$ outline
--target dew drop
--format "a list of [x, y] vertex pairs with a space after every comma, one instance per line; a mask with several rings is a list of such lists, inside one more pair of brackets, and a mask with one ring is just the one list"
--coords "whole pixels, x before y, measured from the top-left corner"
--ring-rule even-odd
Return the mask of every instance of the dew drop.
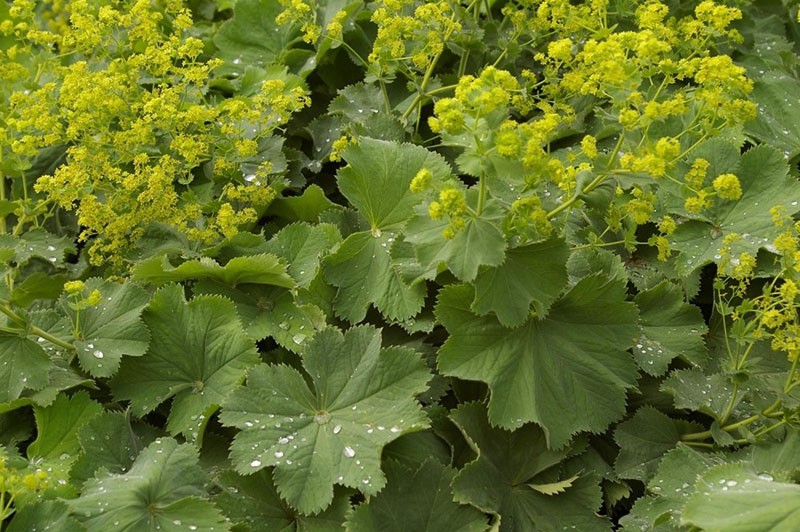
[[251, 467], [258, 467], [261, 465], [261, 461], [259, 460], [253, 460], [250, 464]]
[[344, 455], [349, 458], [351, 458], [355, 456], [355, 450], [348, 446], [346, 446], [343, 451]]

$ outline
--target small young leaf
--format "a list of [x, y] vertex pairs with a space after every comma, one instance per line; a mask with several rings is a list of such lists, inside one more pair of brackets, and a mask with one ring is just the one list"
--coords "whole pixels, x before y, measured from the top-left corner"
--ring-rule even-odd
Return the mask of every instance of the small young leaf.
[[579, 473], [557, 482], [541, 483], [529, 483], [528, 486], [545, 495], [554, 495], [563, 493], [574, 484], [574, 482], [580, 477]]
[[150, 297], [143, 289], [129, 282], [119, 284], [94, 278], [86, 281], [86, 294], [98, 289], [102, 299], [98, 305], [86, 307], [76, 311], [71, 304], [71, 297], [65, 294], [60, 298], [60, 305], [72, 322], [73, 329], [77, 326], [81, 336], [74, 343], [81, 366], [95, 377], [109, 377], [116, 372], [123, 356], [142, 356], [148, 347], [149, 333], [140, 316]]

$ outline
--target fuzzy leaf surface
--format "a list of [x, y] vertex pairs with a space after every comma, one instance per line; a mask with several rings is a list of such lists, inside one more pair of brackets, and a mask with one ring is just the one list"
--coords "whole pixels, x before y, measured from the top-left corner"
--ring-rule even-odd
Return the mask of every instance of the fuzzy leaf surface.
[[121, 412], [112, 412], [106, 411], [92, 418], [78, 431], [77, 436], [82, 450], [81, 454], [73, 465], [71, 472], [72, 478], [83, 481], [92, 477], [100, 468], [104, 468], [107, 473], [123, 473], [128, 470], [140, 452], [156, 438], [158, 431], [144, 424], [132, 422], [127, 415]]
[[348, 493], [337, 493], [332, 504], [323, 512], [308, 516], [297, 513], [280, 498], [273, 483], [271, 470], [264, 469], [254, 474], [243, 476], [229, 470], [222, 473], [219, 480], [223, 490], [213, 501], [235, 523], [250, 532], [341, 532], [346, 514], [351, 510]]
[[406, 241], [414, 245], [421, 264], [426, 268], [444, 262], [453, 274], [462, 281], [473, 281], [477, 275], [480, 266], [497, 267], [504, 262], [506, 244], [504, 235], [494, 222], [481, 218], [467, 218], [465, 228], [459, 231], [452, 239], [444, 239], [443, 232], [450, 222], [443, 220], [432, 220], [426, 214], [413, 217], [406, 227]]
[[705, 530], [722, 530], [734, 532], [758, 532], [762, 531], [789, 532], [800, 529], [800, 484], [774, 481], [772, 475], [760, 474], [746, 464], [739, 463], [719, 465], [707, 471], [697, 483], [695, 492], [687, 503], [683, 512], [682, 525], [693, 525]]
[[557, 451], [549, 450], [543, 430], [530, 423], [513, 432], [491, 426], [484, 406], [476, 403], [468, 403], [460, 406], [451, 414], [451, 418], [461, 431], [478, 457], [463, 468], [456, 476], [452, 484], [456, 502], [472, 504], [486, 512], [499, 514], [501, 518], [500, 531], [532, 530], [558, 530], [575, 526], [579, 530], [609, 530], [610, 524], [595, 514], [601, 503], [601, 492], [596, 480], [589, 476], [584, 476], [575, 481], [560, 494], [544, 495], [529, 485], [540, 474], [556, 466], [569, 455], [571, 449], [567, 447]]
[[451, 172], [449, 166], [441, 156], [422, 147], [410, 144], [401, 144], [362, 137], [358, 142], [344, 150], [342, 156], [348, 164], [338, 171], [337, 181], [340, 191], [366, 219], [372, 228], [381, 230], [404, 223], [413, 213], [413, 208], [419, 201], [418, 197], [409, 190], [409, 185], [416, 174], [423, 168], [431, 172], [434, 180], [448, 178]]
[[474, 507], [454, 503], [451, 487], [451, 483], [456, 473], [454, 469], [440, 463], [434, 459], [428, 459], [415, 470], [409, 469], [394, 461], [388, 461], [384, 467], [387, 477], [387, 487], [376, 496], [358, 506], [347, 519], [346, 528], [349, 532], [370, 532], [376, 530], [391, 532], [403, 532], [409, 530], [424, 532], [457, 532], [482, 531], [487, 529], [487, 517]]
[[243, 60], [247, 63], [271, 63], [278, 62], [296, 35], [298, 29], [293, 25], [277, 26], [274, 19], [282, 10], [280, 4], [267, 0], [238, 0], [235, 4], [233, 17], [222, 24], [214, 36], [214, 43], [219, 50], [219, 55], [228, 61]]
[[342, 333], [332, 327], [319, 332], [309, 343], [302, 356], [304, 368], [311, 380], [311, 390], [298, 370], [282, 365], [260, 365], [249, 373], [247, 385], [234, 393], [224, 406], [220, 418], [223, 424], [240, 428], [231, 448], [231, 459], [239, 473], [248, 474], [269, 466], [275, 466], [274, 478], [280, 495], [303, 514], [315, 513], [327, 507], [333, 498], [333, 485], [338, 484], [358, 489], [367, 495], [374, 495], [385, 486], [385, 478], [380, 469], [380, 458], [383, 447], [406, 432], [424, 428], [429, 422], [414, 397], [425, 389], [430, 375], [420, 356], [411, 349], [398, 347], [381, 349], [381, 332], [370, 326], [359, 326]]
[[660, 461], [666, 453], [677, 445], [680, 439], [680, 428], [675, 421], [653, 407], [645, 406], [637, 411], [633, 417], [618, 426], [614, 434], [614, 439], [621, 448], [615, 464], [615, 470], [621, 478], [648, 480], [653, 476]]
[[288, 267], [288, 272], [295, 280], [300, 287], [307, 287], [316, 276], [319, 270], [321, 256], [341, 239], [335, 226], [328, 224], [312, 225], [305, 223], [296, 223], [285, 227], [272, 237], [265, 247], [266, 251], [284, 259]]
[[18, 334], [3, 332], [0, 335], [0, 403], [5, 403], [16, 400], [25, 389], [38, 390], [46, 386], [48, 382], [48, 372], [52, 364], [46, 352], [37, 342]]
[[734, 201], [719, 200], [717, 205], [709, 211], [709, 221], [691, 220], [680, 224], [672, 235], [674, 249], [682, 251], [675, 263], [679, 273], [685, 275], [706, 263], [720, 261], [723, 242], [728, 235], [737, 234], [741, 238], [732, 246], [735, 258], [743, 251], [755, 256], [760, 248], [771, 246], [774, 238], [782, 230], [773, 223], [769, 208], [777, 206], [783, 207], [788, 215], [800, 211], [800, 202], [794, 198], [800, 197], [800, 183], [788, 175], [789, 167], [781, 152], [769, 146], [762, 145], [744, 152], [733, 171], [739, 178], [742, 190], [741, 199]]
[[624, 414], [626, 390], [634, 385], [637, 374], [635, 364], [626, 351], [636, 333], [637, 315], [636, 307], [625, 301], [625, 282], [595, 275], [583, 279], [553, 305], [547, 318], [529, 320], [516, 329], [506, 328], [493, 317], [479, 317], [472, 313], [473, 288], [467, 285], [451, 286], [441, 290], [436, 315], [451, 335], [439, 351], [439, 369], [445, 374], [465, 379], [485, 381], [490, 387], [489, 416], [492, 423], [508, 429], [515, 429], [532, 420], [542, 427], [551, 447], [557, 448], [566, 444], [573, 434], [582, 431], [601, 431]]
[[197, 449], [192, 444], [178, 444], [172, 437], [153, 441], [137, 458], [128, 473], [99, 476], [87, 481], [81, 496], [68, 502], [89, 532], [98, 532], [112, 530], [160, 531], [211, 530], [225, 531], [230, 529], [219, 510], [203, 498], [206, 492], [203, 488], [204, 474], [198, 463]]
[[679, 356], [696, 364], [702, 364], [708, 357], [703, 337], [707, 329], [699, 308], [684, 302], [683, 291], [679, 286], [665, 281], [653, 288], [639, 293], [634, 299], [640, 311], [641, 326], [641, 334], [637, 337], [633, 352], [639, 366], [647, 373], [655, 376], [664, 374], [671, 360]]
[[408, 285], [403, 281], [400, 271], [392, 261], [391, 248], [396, 235], [387, 231], [376, 237], [368, 232], [358, 232], [349, 236], [336, 252], [329, 256], [325, 262], [325, 274], [328, 281], [338, 288], [335, 304], [336, 313], [354, 324], [364, 320], [368, 306], [372, 303], [385, 316], [390, 320], [403, 320], [415, 316], [423, 306], [427, 287], [422, 283]]
[[96, 289], [100, 291], [102, 299], [98, 305], [82, 309], [78, 312], [70, 306], [70, 297], [65, 294], [60, 298], [60, 304], [74, 325], [78, 323], [81, 335], [74, 343], [81, 366], [95, 377], [110, 377], [117, 371], [123, 356], [141, 356], [146, 352], [149, 340], [149, 331], [141, 319], [141, 313], [150, 300], [149, 295], [141, 288], [129, 282], [118, 284], [94, 278], [85, 282], [87, 294]]
[[176, 267], [172, 266], [166, 256], [157, 256], [138, 263], [133, 272], [134, 279], [147, 284], [161, 285], [189, 280], [214, 280], [232, 286], [245, 283], [273, 285], [288, 288], [294, 288], [296, 284], [294, 280], [287, 272], [286, 265], [281, 262], [277, 256], [268, 253], [264, 254], [236, 257], [223, 266], [213, 259], [206, 257], [199, 259], [185, 262]]
[[548, 241], [532, 244], [508, 250], [502, 265], [492, 268], [488, 268], [480, 272], [474, 282], [476, 294], [472, 309], [481, 316], [493, 311], [503, 326], [512, 327], [520, 326], [529, 316], [532, 302], [536, 314], [544, 316], [566, 285], [568, 280], [567, 271], [568, 247], [563, 239], [553, 239]]
[[181, 432], [197, 437], [202, 432], [208, 417], [243, 379], [247, 370], [259, 361], [254, 342], [247, 337], [238, 318], [233, 303], [219, 296], [198, 296], [187, 303], [181, 286], [173, 285], [160, 289], [142, 315], [153, 337], [146, 355], [141, 357], [125, 359], [112, 385], [116, 398], [130, 400], [134, 413], [142, 416], [170, 397], [174, 397], [167, 429], [174, 434]]

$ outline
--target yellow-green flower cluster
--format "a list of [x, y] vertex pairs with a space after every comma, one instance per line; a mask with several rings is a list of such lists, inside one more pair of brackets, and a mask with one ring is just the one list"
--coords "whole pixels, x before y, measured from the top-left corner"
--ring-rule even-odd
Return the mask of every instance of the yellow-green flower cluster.
[[739, 179], [736, 175], [729, 173], [719, 175], [719, 176], [714, 179], [712, 185], [719, 197], [728, 200], [738, 200], [742, 195], [742, 191]]
[[276, 17], [276, 24], [283, 25], [294, 23], [300, 25], [300, 30], [303, 34], [303, 40], [308, 43], [314, 44], [319, 40], [322, 29], [316, 22], [316, 2], [313, 0], [278, 0], [284, 10]]
[[547, 215], [547, 211], [542, 208], [541, 199], [535, 195], [531, 195], [516, 200], [512, 203], [508, 220], [509, 230], [511, 233], [533, 240], [548, 236], [552, 233], [554, 228]]
[[41, 469], [21, 470], [10, 465], [8, 458], [2, 453], [4, 449], [0, 448], [0, 522], [12, 515], [15, 511], [13, 505], [15, 500], [21, 498], [22, 495], [32, 495], [36, 496], [48, 488], [50, 483], [47, 473]]
[[[185, 232], [190, 238], [208, 245], [234, 234], [237, 227], [253, 222], [278, 192], [270, 186], [271, 165], [258, 163], [260, 146], [297, 111], [310, 103], [300, 82], [287, 75], [274, 74], [254, 94], [217, 100], [208, 97], [209, 83], [222, 61], [202, 57], [203, 42], [187, 33], [192, 24], [191, 12], [178, 0], [153, 3], [148, 0], [128, 0], [100, 6], [86, 0], [71, 2], [42, 32], [55, 28], [59, 53], [70, 54], [73, 60], [63, 65], [54, 57], [42, 63], [33, 84], [17, 85], [8, 97], [9, 111], [4, 121], [13, 157], [21, 161], [35, 157], [42, 148], [67, 144], [65, 163], [36, 181], [35, 188], [61, 209], [76, 210], [82, 241], [91, 241], [89, 255], [91, 263], [121, 265], [125, 254], [151, 222], [165, 223]], [[201, 202], [186, 186], [202, 174], [214, 176], [218, 197]], [[33, 42], [26, 33], [15, 46], [24, 70], [23, 55], [52, 53], [50, 49]], [[26, 3], [20, 2], [14, 14], [30, 28], [34, 21]], [[244, 162], [259, 169], [255, 172], [239, 170]]]
[[382, 71], [388, 72], [399, 66], [406, 57], [411, 59], [403, 65], [422, 71], [427, 70], [444, 50], [445, 44], [451, 36], [461, 31], [462, 26], [448, 1], [444, 0], [378, 0], [371, 19], [377, 26], [377, 32], [368, 61], [379, 65]]
[[429, 216], [434, 220], [438, 220], [446, 217], [449, 221], [449, 225], [443, 229], [443, 237], [448, 240], [454, 238], [459, 231], [465, 228], [466, 222], [467, 206], [463, 191], [453, 187], [445, 187], [439, 191], [438, 197], [438, 201], [433, 201], [429, 204], [428, 209]]

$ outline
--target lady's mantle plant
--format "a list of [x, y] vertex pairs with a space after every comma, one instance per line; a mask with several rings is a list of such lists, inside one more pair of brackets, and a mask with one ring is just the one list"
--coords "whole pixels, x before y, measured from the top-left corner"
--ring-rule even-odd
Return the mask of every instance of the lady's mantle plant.
[[82, 0], [71, 2], [0, 2], [0, 314], [0, 528], [78, 530], [611, 530], [792, 530], [800, 528], [799, 452], [800, 264], [800, 130], [796, 6], [789, 2], [490, 0]]

